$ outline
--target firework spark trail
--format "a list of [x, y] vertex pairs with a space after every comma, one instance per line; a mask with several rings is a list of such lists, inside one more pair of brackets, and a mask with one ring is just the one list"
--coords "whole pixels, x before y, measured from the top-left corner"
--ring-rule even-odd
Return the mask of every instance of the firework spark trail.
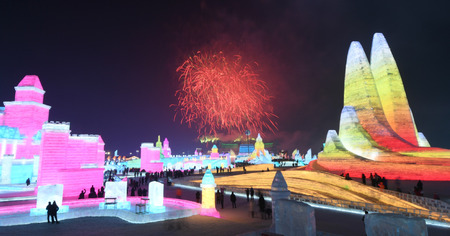
[[277, 124], [272, 120], [276, 116], [266, 109], [271, 97], [266, 94], [268, 89], [265, 83], [259, 79], [259, 75], [253, 71], [251, 66], [247, 65], [241, 65], [241, 56], [236, 56], [229, 62], [222, 52], [212, 55], [203, 54], [199, 52], [190, 58], [177, 68], [177, 72], [181, 73], [179, 80], [182, 84], [182, 88], [175, 93], [178, 99], [178, 104], [176, 105], [176, 114], [180, 114], [181, 118], [181, 123], [187, 123], [189, 127], [196, 126], [200, 135], [212, 134], [216, 134], [221, 131], [229, 131], [235, 130], [242, 132], [248, 129], [261, 132], [265, 129], [272, 131], [277, 128]]

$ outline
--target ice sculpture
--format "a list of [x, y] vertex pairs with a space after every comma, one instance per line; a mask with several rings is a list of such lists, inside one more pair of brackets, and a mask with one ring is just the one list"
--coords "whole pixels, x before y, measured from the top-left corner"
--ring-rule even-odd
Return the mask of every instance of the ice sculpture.
[[215, 205], [216, 200], [215, 195], [215, 188], [216, 186], [214, 177], [210, 169], [207, 169], [202, 179], [201, 187], [202, 189], [202, 206], [201, 215], [205, 215], [220, 218], [220, 213], [216, 210]]
[[298, 235], [311, 236], [316, 235], [316, 226], [314, 209], [310, 206], [304, 203], [292, 200], [282, 199], [274, 203], [274, 212], [275, 214], [273, 218], [275, 222], [275, 233], [281, 235]]
[[401, 77], [395, 61], [384, 36], [380, 33], [376, 33], [373, 40], [370, 64], [360, 42], [352, 42], [348, 51], [345, 75], [344, 106], [341, 114], [339, 136], [333, 129], [328, 132], [323, 152], [319, 153], [319, 158], [338, 159], [345, 159], [360, 157], [376, 161], [387, 161], [406, 162], [413, 157], [436, 158], [450, 158], [450, 150], [438, 148], [430, 148], [428, 142], [422, 133], [417, 131], [413, 116], [407, 100]]
[[56, 201], [57, 205], [60, 206], [62, 205], [63, 193], [63, 185], [61, 184], [57, 184], [53, 185], [49, 185], [39, 186], [38, 188], [37, 199], [37, 203], [36, 207], [39, 208], [46, 208], [46, 207], [49, 201], [50, 202]]
[[148, 195], [150, 203], [147, 207], [147, 211], [152, 212], [160, 212], [165, 210], [165, 207], [163, 206], [164, 198], [164, 184], [161, 183], [156, 181], [151, 181], [148, 188], [149, 190]]
[[106, 182], [105, 193], [105, 198], [116, 198], [117, 203], [118, 202], [122, 202], [127, 201], [127, 182], [125, 181], [121, 181], [119, 182]]
[[306, 153], [304, 162], [307, 166], [309, 163], [312, 159], [312, 153], [311, 149], [308, 149], [307, 153]]
[[64, 186], [61, 184], [56, 184], [52, 185], [48, 185], [40, 186], [38, 188], [37, 197], [36, 208], [32, 208], [30, 211], [30, 215], [42, 215], [47, 214], [47, 212], [46, 208], [49, 202], [53, 203], [53, 201], [55, 201], [59, 208], [59, 209], [58, 213], [62, 213], [67, 212], [69, 208], [68, 206], [64, 206], [62, 205], [63, 195], [63, 190]]
[[248, 161], [252, 164], [272, 164], [272, 156], [268, 151], [264, 149], [264, 144], [260, 134], [258, 133], [255, 144], [254, 149]]
[[[115, 198], [117, 203], [116, 202], [116, 206], [111, 206], [111, 207], [119, 209], [129, 209], [131, 208], [131, 204], [127, 199], [127, 182], [125, 181], [122, 181], [118, 182], [106, 182], [105, 193], [105, 199], [108, 198]], [[105, 202], [103, 202], [99, 204], [99, 208], [102, 209], [109, 208], [109, 206], [105, 206]]]
[[[7, 154], [15, 159], [26, 159], [20, 163], [12, 161], [12, 169], [20, 169], [20, 174], [16, 171], [8, 174], [12, 183], [23, 183], [29, 176], [33, 182], [37, 180], [37, 186], [60, 184], [64, 184], [64, 196], [77, 196], [81, 190], [93, 184], [100, 186], [102, 184], [104, 153], [104, 143], [99, 135], [71, 135], [69, 123], [48, 122], [50, 106], [43, 103], [45, 92], [37, 75], [26, 75], [15, 88], [15, 100], [4, 102], [5, 107], [0, 107], [0, 140], [2, 140], [0, 147], [0, 160]], [[30, 163], [24, 166], [23, 162]], [[79, 176], [77, 179], [72, 176]]]
[[[276, 207], [276, 204], [279, 200], [288, 199], [290, 195], [290, 190], [289, 192], [288, 187], [283, 175], [282, 175], [281, 171], [277, 171], [272, 182], [270, 194], [272, 199], [272, 205]], [[279, 218], [278, 213], [274, 208], [272, 220], [272, 226], [271, 226], [274, 231], [277, 227], [276, 220]]]
[[259, 157], [260, 155], [264, 155], [266, 154], [266, 150], [264, 148], [264, 144], [261, 136], [259, 132], [258, 135], [256, 139], [255, 146], [255, 151], [253, 152], [256, 152], [256, 156]]

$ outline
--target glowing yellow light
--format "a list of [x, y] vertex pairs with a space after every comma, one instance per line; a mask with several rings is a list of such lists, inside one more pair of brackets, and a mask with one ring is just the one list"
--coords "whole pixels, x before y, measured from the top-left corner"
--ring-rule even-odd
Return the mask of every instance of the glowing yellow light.
[[215, 208], [215, 188], [213, 187], [210, 187], [206, 188], [202, 188], [202, 208]]

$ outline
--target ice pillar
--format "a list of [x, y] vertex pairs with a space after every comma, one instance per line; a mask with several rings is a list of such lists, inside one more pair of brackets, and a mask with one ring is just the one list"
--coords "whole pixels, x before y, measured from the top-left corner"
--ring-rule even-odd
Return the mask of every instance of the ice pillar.
[[12, 155], [4, 155], [1, 164], [2, 162], [1, 175], [1, 184], [10, 184], [11, 182], [11, 175], [12, 161], [14, 158], [14, 156]]
[[3, 139], [2, 141], [2, 145], [0, 155], [0, 159], [2, 159], [6, 151], [6, 139]]
[[[283, 175], [280, 171], [277, 171], [274, 177], [272, 184], [270, 193], [272, 200], [272, 206], [275, 208], [277, 201], [281, 200], [282, 199], [288, 199], [290, 195], [290, 190], [289, 192], [288, 187]], [[272, 226], [271, 226], [273, 231], [276, 232], [276, 219], [279, 218], [276, 209], [273, 209]]]
[[14, 140], [13, 143], [13, 148], [12, 153], [14, 160], [16, 158], [17, 150], [17, 145], [18, 141], [16, 140]]
[[30, 181], [34, 182], [38, 180], [37, 179], [39, 168], [39, 162], [40, 158], [39, 155], [34, 155], [33, 168], [33, 173], [32, 180]]
[[203, 177], [201, 186], [202, 190], [202, 206], [201, 215], [214, 216], [212, 217], [220, 218], [220, 213], [216, 210], [215, 205], [215, 188], [216, 186], [214, 177], [210, 169], [209, 170], [208, 168]]

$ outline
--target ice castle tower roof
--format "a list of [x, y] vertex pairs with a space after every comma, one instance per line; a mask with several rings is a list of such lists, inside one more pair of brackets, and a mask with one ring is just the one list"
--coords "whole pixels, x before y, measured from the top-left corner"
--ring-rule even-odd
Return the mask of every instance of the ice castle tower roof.
[[40, 81], [38, 76], [34, 75], [26, 75], [20, 82], [18, 85], [20, 87], [29, 87], [27, 86], [35, 87], [39, 89], [43, 90], [43, 88]]

